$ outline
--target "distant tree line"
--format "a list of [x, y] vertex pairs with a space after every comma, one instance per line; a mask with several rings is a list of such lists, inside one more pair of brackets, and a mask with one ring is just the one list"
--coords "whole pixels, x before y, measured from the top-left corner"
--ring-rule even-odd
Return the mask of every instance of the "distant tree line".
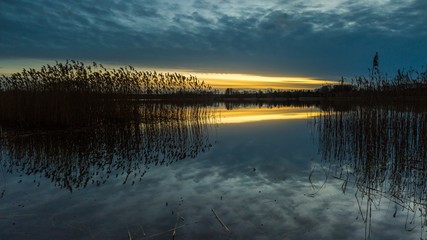
[[278, 98], [297, 99], [301, 97], [315, 97], [319, 95], [315, 91], [311, 90], [282, 90], [278, 89], [256, 90], [243, 90], [231, 88], [228, 88], [224, 90], [223, 94], [218, 94], [223, 98]]
[[244, 99], [275, 100], [300, 100], [303, 98], [326, 98], [330, 99], [336, 97], [369, 97], [369, 99], [376, 98], [402, 98], [427, 97], [427, 69], [419, 71], [413, 69], [407, 70], [398, 70], [396, 75], [393, 77], [381, 74], [376, 68], [376, 71], [372, 71], [369, 77], [361, 76], [354, 77], [350, 83], [346, 83], [344, 78], [337, 84], [324, 85], [314, 90], [279, 90], [275, 89], [261, 90], [245, 90], [230, 88], [225, 89], [223, 93], [218, 95], [223, 99], [234, 100]]

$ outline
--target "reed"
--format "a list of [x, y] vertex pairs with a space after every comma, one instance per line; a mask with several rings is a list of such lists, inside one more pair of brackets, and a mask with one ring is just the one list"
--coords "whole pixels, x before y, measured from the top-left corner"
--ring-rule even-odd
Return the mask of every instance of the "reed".
[[358, 97], [365, 101], [374, 99], [377, 100], [415, 100], [421, 98], [426, 99], [427, 93], [427, 66], [423, 69], [419, 70], [412, 69], [406, 70], [397, 70], [395, 76], [381, 73], [378, 71], [370, 71], [370, 75], [368, 77], [364, 76], [357, 76], [351, 79], [351, 84], [344, 84], [344, 78], [340, 85], [326, 85], [316, 90], [322, 97]]
[[416, 95], [425, 94], [427, 90], [427, 66], [425, 69], [417, 70], [411, 68], [408, 70], [403, 69], [403, 70], [398, 69], [395, 76], [392, 77], [387, 74], [383, 74], [379, 72], [372, 72], [369, 77], [357, 77], [353, 79], [353, 83], [359, 91], [363, 91], [367, 93], [374, 92], [380, 92], [386, 95], [392, 96], [396, 96], [397, 94], [411, 96]]
[[0, 77], [0, 124], [15, 127], [42, 127], [53, 128], [76, 127], [101, 124], [101, 122], [123, 118], [123, 111], [127, 111], [125, 106], [136, 99], [150, 99], [154, 98], [177, 99], [184, 97], [190, 97], [194, 98], [211, 94], [211, 87], [199, 80], [194, 76], [187, 77], [176, 73], [161, 73], [146, 71], [139, 71], [131, 66], [115, 69], [107, 69], [103, 65], [95, 63], [86, 67], [82, 62], [71, 60], [64, 63], [56, 62], [54, 66], [46, 65], [39, 70], [33, 69], [24, 69], [20, 72]]
[[123, 184], [132, 184], [136, 181], [140, 181], [147, 171], [153, 166], [168, 166], [174, 162], [195, 157], [202, 152], [206, 152], [211, 148], [213, 143], [210, 133], [215, 126], [215, 119], [218, 115], [215, 108], [200, 104], [162, 104], [147, 103], [138, 105], [131, 121], [119, 121], [94, 127], [51, 131], [42, 130], [34, 131], [12, 130], [8, 129], [1, 132], [0, 141], [0, 152], [5, 156], [0, 162], [6, 171], [38, 176], [49, 179], [57, 186], [71, 191], [91, 185], [101, 185], [114, 176], [123, 179]]
[[[354, 106], [345, 110], [337, 110], [332, 107], [328, 108], [316, 119], [316, 126], [319, 136], [319, 148], [324, 160], [329, 166], [335, 178], [343, 181], [342, 190], [346, 192], [348, 184], [356, 186], [356, 191], [355, 195], [360, 207], [360, 213], [367, 227], [366, 237], [369, 238], [371, 222], [372, 205], [380, 204], [382, 198], [386, 198], [396, 205], [396, 209], [406, 210], [409, 215], [416, 216], [420, 210], [422, 217], [427, 211], [427, 118], [427, 110], [424, 104], [414, 105], [403, 104], [397, 105], [382, 105]], [[423, 219], [421, 227], [426, 227]]]

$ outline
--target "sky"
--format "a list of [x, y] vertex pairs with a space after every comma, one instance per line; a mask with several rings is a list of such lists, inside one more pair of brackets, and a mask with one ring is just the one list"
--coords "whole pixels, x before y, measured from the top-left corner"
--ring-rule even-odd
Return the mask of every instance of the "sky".
[[[175, 0], [129, 0], [125, 1], [113, 0], [60, 1], [54, 0], [0, 0], [0, 74], [7, 74], [26, 67], [36, 67], [46, 63], [71, 59], [90, 62], [95, 61], [113, 66], [131, 65], [137, 68], [184, 72], [202, 76], [221, 87], [235, 86], [239, 87], [258, 86], [277, 88], [312, 88], [332, 80], [336, 81], [343, 77], [349, 79], [355, 76], [368, 75], [375, 52], [380, 53], [380, 71], [393, 75], [399, 68], [423, 69], [427, 64], [427, 13], [427, 0], [403, 0], [399, 1], [383, 0], [267, 0], [259, 1], [237, 0]], [[248, 82], [249, 78], [258, 83]]]

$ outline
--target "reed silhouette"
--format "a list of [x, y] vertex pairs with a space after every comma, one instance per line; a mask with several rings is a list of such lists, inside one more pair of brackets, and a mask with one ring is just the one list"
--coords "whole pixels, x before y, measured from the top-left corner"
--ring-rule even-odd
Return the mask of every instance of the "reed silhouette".
[[48, 178], [58, 186], [72, 191], [79, 188], [83, 188], [90, 184], [104, 184], [111, 175], [123, 178], [123, 183], [139, 181], [150, 167], [160, 165], [168, 166], [175, 161], [196, 157], [199, 153], [207, 151], [212, 147], [212, 140], [209, 132], [215, 127], [217, 114], [215, 108], [199, 104], [161, 104], [147, 103], [134, 106], [132, 121], [124, 121], [106, 124], [96, 127], [51, 131], [28, 131], [5, 129], [0, 128], [0, 151], [4, 153], [1, 164], [9, 172], [18, 172]]
[[379, 100], [412, 100], [422, 98], [424, 101], [427, 94], [427, 65], [418, 70], [411, 68], [409, 70], [403, 69], [404, 70], [398, 69], [395, 77], [384, 73], [380, 69], [378, 52], [376, 52], [373, 59], [372, 68], [368, 69], [369, 73], [369, 77], [363, 76], [358, 76], [352, 79], [351, 80], [351, 84], [344, 84], [344, 78], [341, 79], [341, 84], [337, 85], [326, 85], [315, 90], [323, 97], [359, 97], [358, 100], [371, 101], [372, 99]]
[[193, 76], [188, 77], [175, 73], [161, 73], [146, 71], [139, 71], [130, 66], [117, 69], [107, 69], [102, 65], [94, 62], [91, 66], [85, 66], [82, 62], [71, 60], [64, 63], [56, 62], [54, 66], [46, 65], [39, 70], [31, 69], [23, 69], [22, 72], [0, 77], [0, 124], [15, 127], [37, 127], [58, 128], [87, 126], [93, 124], [97, 125], [102, 122], [124, 118], [128, 102], [138, 99], [170, 99], [205, 97], [212, 93], [211, 87]]
[[416, 227], [413, 219], [418, 215], [421, 219], [421, 229], [426, 226], [427, 199], [427, 107], [423, 104], [403, 105], [351, 106], [344, 110], [337, 110], [333, 107], [325, 108], [323, 113], [316, 119], [315, 126], [319, 135], [319, 148], [324, 161], [328, 164], [335, 178], [342, 180], [342, 190], [346, 193], [348, 185], [354, 185], [356, 189], [355, 196], [359, 205], [361, 216], [366, 225], [365, 231], [366, 239], [370, 239], [372, 209], [381, 203], [381, 199], [385, 198], [395, 203], [396, 215], [398, 209], [406, 210], [407, 220], [405, 227], [409, 231]]
[[359, 95], [368, 96], [395, 97], [403, 98], [414, 97], [425, 97], [427, 92], [427, 69], [417, 70], [413, 69], [405, 70], [397, 70], [396, 75], [392, 77], [387, 74], [380, 73], [378, 68], [369, 70], [371, 73], [369, 78], [360, 76], [355, 78], [352, 80], [354, 88], [359, 94]]

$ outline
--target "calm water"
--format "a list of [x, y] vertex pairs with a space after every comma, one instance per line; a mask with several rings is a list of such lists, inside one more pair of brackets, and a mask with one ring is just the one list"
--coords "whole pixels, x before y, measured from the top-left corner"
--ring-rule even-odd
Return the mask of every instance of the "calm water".
[[142, 121], [97, 129], [49, 133], [42, 132], [30, 133], [3, 132], [0, 175], [0, 239], [171, 239], [175, 228], [175, 239], [424, 239], [426, 235], [425, 225], [426, 211], [425, 181], [427, 174], [426, 150], [427, 134], [427, 112], [413, 107], [357, 107], [341, 109], [331, 108], [276, 106], [191, 106], [155, 105], [141, 108]]

